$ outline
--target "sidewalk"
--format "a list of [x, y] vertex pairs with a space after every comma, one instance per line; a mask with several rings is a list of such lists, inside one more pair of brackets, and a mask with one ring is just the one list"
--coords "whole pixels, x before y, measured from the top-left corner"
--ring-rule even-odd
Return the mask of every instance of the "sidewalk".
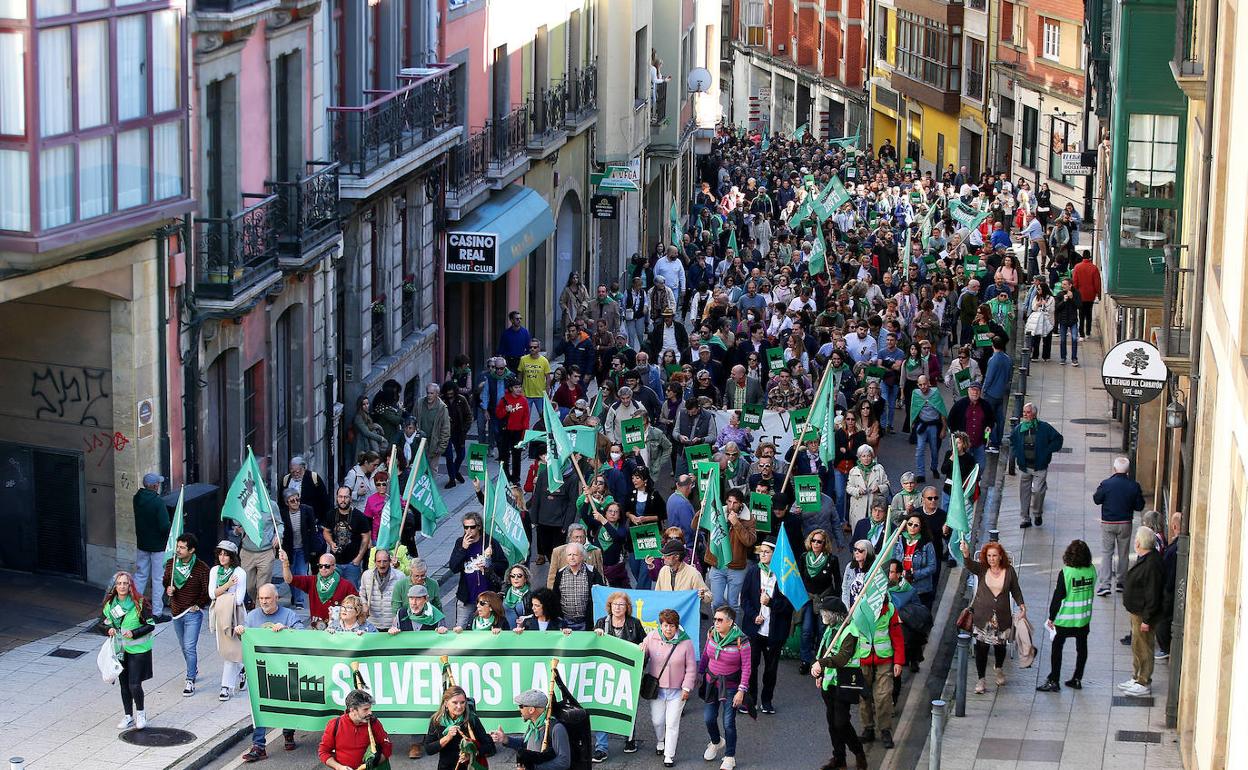
[[[154, 677], [145, 683], [146, 707], [150, 728], [178, 728], [195, 734], [194, 742], [162, 749], [136, 746], [121, 740], [116, 725], [123, 714], [117, 685], [102, 683], [94, 659], [104, 638], [91, 632], [96, 617], [66, 616], [68, 628], [0, 654], [0, 680], [6, 685], [0, 696], [0, 757], [23, 757], [29, 770], [57, 770], [83, 767], [149, 769], [165, 768], [211, 750], [239, 729], [250, 726], [250, 710], [246, 692], [237, 694], [227, 703], [217, 701], [222, 664], [205, 621], [198, 644], [199, 679], [194, 697], [182, 698], [185, 666], [172, 623], [159, 624], [154, 633], [153, 658]], [[443, 571], [460, 530], [458, 513], [477, 503], [471, 483], [442, 493], [451, 515], [430, 539], [420, 543], [420, 554], [429, 563], [431, 576]], [[76, 658], [49, 655], [56, 650], [83, 652]], [[283, 606], [288, 603], [288, 591], [280, 585]]]
[[[1121, 594], [1095, 598], [1089, 643], [1089, 655], [1081, 692], [1063, 687], [1060, 693], [1035, 692], [1049, 670], [1050, 645], [1044, 623], [1066, 545], [1076, 537], [1090, 544], [1096, 566], [1100, 569], [1100, 528], [1097, 510], [1090, 498], [1098, 483], [1112, 473], [1111, 464], [1121, 445], [1121, 431], [1110, 418], [1111, 401], [1102, 386], [1099, 369], [1103, 352], [1098, 338], [1081, 345], [1081, 368], [1058, 365], [1056, 342], [1051, 362], [1032, 361], [1027, 400], [1038, 405], [1040, 419], [1050, 423], [1065, 436], [1064, 448], [1051, 464], [1043, 528], [1019, 529], [1018, 476], [1007, 477], [999, 521], [1000, 537], [1018, 572], [1039, 651], [1032, 668], [1018, 669], [1016, 660], [1006, 660], [1007, 685], [999, 689], [993, 685], [990, 660], [987, 694], [974, 695], [975, 673], [973, 651], [969, 663], [966, 717], [954, 717], [953, 679], [956, 663], [945, 689], [948, 713], [941, 762], [951, 767], [1009, 769], [1077, 768], [1084, 770], [1128, 768], [1182, 768], [1175, 732], [1165, 728], [1165, 703], [1170, 669], [1168, 661], [1157, 661], [1150, 698], [1121, 697], [1116, 685], [1132, 676], [1130, 648], [1118, 642], [1129, 630], [1128, 614], [1121, 606]], [[1072, 676], [1075, 654], [1073, 640], [1064, 649], [1062, 681]], [[925, 748], [918, 766], [927, 766], [930, 745]]]

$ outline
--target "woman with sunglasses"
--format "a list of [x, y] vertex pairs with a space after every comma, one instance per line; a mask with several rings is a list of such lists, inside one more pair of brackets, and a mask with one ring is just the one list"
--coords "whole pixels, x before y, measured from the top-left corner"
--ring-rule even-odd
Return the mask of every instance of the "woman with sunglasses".
[[[751, 673], [751, 644], [736, 622], [736, 613], [731, 607], [724, 605], [714, 609], [712, 629], [708, 635], [699, 663], [700, 694], [704, 702], [704, 720], [710, 740], [703, 755], [706, 762], [712, 762], [723, 752], [720, 770], [734, 770], [737, 736], [735, 723], [738, 710], [744, 705]], [[722, 739], [720, 724], [722, 713]]]
[[[969, 345], [960, 345], [957, 350], [957, 355], [951, 361], [944, 374], [944, 382], [953, 392], [959, 398], [965, 394], [965, 389], [971, 382], [982, 379], [982, 374], [978, 362], [971, 357], [971, 349]], [[969, 371], [969, 374], [960, 374], [965, 371]]]
[[847, 568], [841, 583], [841, 598], [846, 607], [851, 607], [864, 586], [866, 577], [876, 557], [875, 548], [869, 540], [859, 540], [853, 543], [851, 551], [851, 561]]
[[370, 520], [372, 542], [376, 543], [378, 535], [380, 524], [385, 512], [386, 501], [388, 496], [390, 480], [389, 473], [384, 470], [377, 470], [373, 475], [372, 480], [375, 490], [366, 500], [363, 513]]
[[825, 529], [815, 529], [805, 538], [805, 551], [802, 557], [801, 577], [805, 589], [811, 600], [800, 609], [798, 621], [801, 629], [800, 658], [799, 672], [803, 675], [808, 674], [815, 659], [815, 647], [823, 631], [818, 606], [823, 595], [839, 595], [841, 574], [839, 559], [832, 551], [832, 538]]
[[917, 592], [919, 600], [930, 610], [933, 605], [935, 593], [934, 579], [938, 572], [938, 558], [926, 528], [922, 516], [917, 513], [912, 513], [904, 520], [902, 532], [893, 549], [892, 557], [902, 563], [904, 576]]
[[467, 631], [489, 631], [497, 636], [506, 626], [507, 620], [501, 597], [496, 591], [484, 591], [477, 598], [474, 612], [467, 626], [456, 625], [452, 630], [457, 634]]
[[502, 601], [507, 621], [509, 627], [514, 627], [520, 618], [532, 613], [531, 601], [533, 593], [531, 582], [531, 573], [525, 565], [518, 564], [513, 566], [508, 570], [507, 587], [502, 594]]

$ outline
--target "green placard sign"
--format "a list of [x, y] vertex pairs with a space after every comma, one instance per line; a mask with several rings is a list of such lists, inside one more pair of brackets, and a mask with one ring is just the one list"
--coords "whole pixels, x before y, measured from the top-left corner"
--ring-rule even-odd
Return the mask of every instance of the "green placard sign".
[[717, 463], [711, 460], [701, 460], [691, 466], [696, 478], [696, 488], [701, 494], [705, 494], [705, 487], [708, 482], [708, 478], [718, 465]]
[[455, 683], [464, 688], [475, 703], [475, 714], [485, 723], [513, 733], [525, 730], [512, 698], [528, 689], [548, 692], [551, 658], [559, 659], [559, 675], [590, 715], [592, 729], [630, 736], [637, 708], [643, 656], [640, 647], [608, 635], [530, 632], [521, 646], [511, 633], [466, 632], [458, 635], [419, 631], [394, 634], [328, 634], [316, 631], [275, 631], [257, 628], [243, 634], [243, 656], [254, 725], [323, 731], [326, 724], [343, 713], [346, 695], [353, 689], [352, 661], [358, 661], [361, 674], [374, 701], [373, 713], [394, 733], [422, 734], [428, 729], [430, 718], [438, 708], [443, 690], [443, 669], [438, 656], [448, 655]]
[[696, 468], [699, 461], [709, 460], [712, 455], [712, 447], [708, 444], [698, 444], [685, 448], [685, 456], [689, 468]]
[[954, 374], [954, 379], [959, 395], [965, 395], [969, 387], [971, 380], [971, 370], [968, 368], [963, 368]]
[[634, 558], [643, 559], [649, 557], [661, 558], [661, 538], [657, 523], [649, 523], [629, 528]]
[[801, 437], [799, 435], [806, 425], [807, 419], [810, 411], [809, 407], [800, 409], [792, 410], [789, 413], [791, 425], [791, 433], [795, 440]]
[[821, 486], [819, 477], [815, 475], [800, 475], [793, 478], [794, 485], [796, 492], [796, 501], [803, 512], [812, 513], [819, 512], [821, 505]]
[[764, 411], [764, 404], [745, 404], [741, 411], [741, 426], [746, 429], [753, 430], [761, 430]]
[[677, 372], [681, 371], [682, 367], [680, 363], [674, 363], [668, 364], [664, 367], [666, 373], [669, 377], [673, 374]]
[[624, 420], [621, 424], [622, 447], [625, 452], [630, 452], [635, 448], [644, 448], [645, 442], [645, 432], [644, 419], [641, 417], [634, 417]]
[[880, 382], [887, 373], [888, 370], [882, 367], [874, 366], [866, 366], [863, 372], [863, 381], [864, 385], [871, 382]]
[[975, 325], [973, 328], [973, 338], [974, 346], [979, 348], [990, 347], [992, 344], [992, 333], [990, 325]]
[[770, 374], [774, 375], [779, 371], [785, 368], [783, 356], [783, 348], [767, 348], [766, 353]]
[[489, 449], [487, 445], [474, 442], [469, 446], [468, 461], [468, 472], [470, 477], [479, 481], [484, 486], [488, 481], [487, 461]]
[[758, 532], [772, 532], [772, 496], [764, 493], [751, 492], [749, 502], [749, 508]]

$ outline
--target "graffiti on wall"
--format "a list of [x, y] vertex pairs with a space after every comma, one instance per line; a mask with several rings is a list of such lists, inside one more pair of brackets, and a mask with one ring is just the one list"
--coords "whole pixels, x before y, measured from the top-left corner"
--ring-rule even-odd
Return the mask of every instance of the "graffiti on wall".
[[80, 425], [98, 427], [107, 416], [108, 406], [105, 402], [110, 398], [108, 387], [109, 370], [80, 367], [59, 367], [45, 366], [43, 371], [32, 370], [30, 394], [35, 403], [35, 419], [51, 419], [75, 422]]
[[120, 432], [109, 433], [105, 431], [96, 431], [83, 438], [86, 454], [91, 455], [98, 451], [97, 467], [101, 467], [108, 454], [122, 452], [131, 440]]

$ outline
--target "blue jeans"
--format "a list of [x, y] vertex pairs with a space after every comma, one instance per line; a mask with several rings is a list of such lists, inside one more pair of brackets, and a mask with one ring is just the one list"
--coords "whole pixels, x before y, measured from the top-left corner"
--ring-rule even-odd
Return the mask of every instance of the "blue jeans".
[[989, 443], [993, 448], [1000, 447], [1002, 440], [1002, 435], [1006, 417], [1004, 408], [1005, 404], [1004, 400], [1000, 400], [989, 398], [985, 396], [984, 399], [994, 409], [995, 415], [995, 422], [992, 428], [991, 437]]
[[337, 569], [342, 579], [349, 580], [358, 590], [362, 574], [362, 568], [350, 562], [337, 564]]
[[[269, 728], [265, 727], [256, 726], [253, 731], [252, 741], [253, 745], [264, 749], [266, 745], [266, 734]], [[284, 738], [293, 740], [295, 731], [292, 729], [283, 729], [282, 732]]]
[[819, 612], [813, 605], [813, 599], [803, 606], [800, 615], [801, 628], [800, 645], [800, 659], [802, 663], [807, 664], [814, 663], [817, 643], [821, 639], [824, 628]]
[[915, 475], [927, 477], [924, 466], [924, 453], [930, 454], [930, 467], [933, 476], [938, 472], [939, 464], [938, 456], [940, 448], [939, 429], [939, 423], [928, 423], [922, 430], [916, 429], [915, 433], [917, 438], [915, 454]]
[[968, 450], [975, 459], [979, 470], [979, 479], [983, 479], [986, 471], [986, 460], [987, 454], [985, 445], [969, 448]]
[[[833, 476], [835, 499], [835, 507], [837, 520], [834, 524], [839, 525], [847, 522], [847, 503], [848, 503], [846, 491], [847, 479], [847, 474], [834, 469]], [[839, 526], [834, 526], [835, 531], [834, 536], [839, 543], [841, 539], [840, 529]]]
[[732, 699], [735, 695], [735, 690], [727, 699], [717, 702], [704, 704], [704, 720], [711, 743], [718, 743], [720, 739], [719, 714], [723, 712], [723, 736], [726, 742], [725, 757], [735, 757], [736, 741], [737, 737], [735, 724], [737, 711], [732, 704]]
[[639, 590], [648, 590], [652, 588], [652, 583], [647, 566], [644, 560], [637, 559], [630, 555], [627, 559], [627, 567], [634, 580], [635, 587]]
[[1060, 361], [1066, 362], [1066, 351], [1067, 335], [1070, 335], [1071, 349], [1071, 357], [1072, 361], [1078, 361], [1078, 352], [1079, 332], [1078, 323], [1066, 325], [1064, 324], [1059, 326], [1060, 353]]
[[[164, 611], [165, 588], [163, 584], [164, 558], [164, 551], [151, 552], [136, 549], [136, 566], [133, 577], [135, 588], [151, 599], [153, 617], [160, 617]], [[150, 577], [151, 585], [150, 592], [147, 586]]]
[[891, 384], [881, 381], [880, 384], [881, 393], [886, 405], [883, 415], [881, 417], [881, 424], [886, 429], [892, 429], [893, 425], [899, 388], [897, 384]]
[[734, 609], [739, 615], [740, 609], [740, 596], [744, 581], [745, 570], [729, 569], [716, 567], [708, 570], [707, 577], [707, 583], [712, 595], [711, 608], [713, 612], [717, 608], [726, 604]]
[[197, 664], [197, 643], [203, 621], [204, 612], [200, 610], [186, 611], [182, 616], [173, 619], [173, 625], [186, 665], [186, 678], [193, 681], [197, 678], [198, 669]]
[[[303, 548], [296, 548], [290, 556], [290, 566], [292, 575], [309, 575], [309, 566]], [[302, 604], [306, 606], [307, 594], [291, 585], [290, 590], [292, 604]]]
[[532, 425], [544, 415], [544, 398], [539, 397], [537, 398], [527, 398], [530, 409], [530, 425]]

